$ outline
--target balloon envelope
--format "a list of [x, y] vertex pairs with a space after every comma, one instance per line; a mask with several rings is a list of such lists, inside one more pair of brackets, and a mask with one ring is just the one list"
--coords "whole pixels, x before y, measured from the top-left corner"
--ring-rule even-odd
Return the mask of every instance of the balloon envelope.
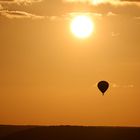
[[108, 88], [109, 87], [109, 83], [106, 81], [100, 81], [97, 86], [98, 86], [99, 90], [103, 93], [104, 96], [104, 94]]

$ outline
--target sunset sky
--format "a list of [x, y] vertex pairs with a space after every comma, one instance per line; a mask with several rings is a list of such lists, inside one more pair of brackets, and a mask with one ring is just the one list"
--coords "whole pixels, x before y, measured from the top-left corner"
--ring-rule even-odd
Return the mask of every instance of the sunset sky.
[[[127, 126], [140, 126], [140, 0], [0, 0], [0, 124], [17, 124], [40, 125], [78, 125]], [[86, 38], [77, 38], [72, 32], [70, 26], [73, 19], [78, 15], [85, 15], [90, 18], [94, 26], [94, 30], [90, 36]], [[111, 84], [108, 90], [103, 97], [96, 85], [100, 80], [106, 80]]]

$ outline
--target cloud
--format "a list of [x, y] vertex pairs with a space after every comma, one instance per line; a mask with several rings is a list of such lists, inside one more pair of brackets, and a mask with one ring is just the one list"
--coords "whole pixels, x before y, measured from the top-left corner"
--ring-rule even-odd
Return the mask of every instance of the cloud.
[[85, 3], [89, 4], [94, 5], [107, 4], [105, 3], [115, 5], [117, 6], [120, 5], [120, 6], [127, 5], [136, 5], [140, 6], [140, 0], [63, 0], [63, 2], [76, 3]]
[[[69, 6], [69, 9], [71, 9], [67, 12], [71, 12], [78, 11], [78, 10], [82, 12], [83, 11], [87, 12], [86, 11], [95, 13], [99, 13], [103, 15], [104, 17], [107, 16], [113, 17], [117, 18], [121, 16], [127, 17], [127, 18], [140, 17], [140, 0], [139, 1], [129, 0], [64, 0], [62, 1], [66, 3], [63, 5]], [[72, 7], [76, 7], [76, 11], [74, 8]]]
[[122, 0], [120, 1], [124, 1], [135, 2], [140, 2], [140, 0]]
[[34, 3], [43, 1], [41, 0], [0, 0], [0, 3], [3, 4], [19, 4], [17, 5], [24, 4], [25, 5]]
[[90, 17], [96, 19], [94, 18], [99, 19], [103, 18], [102, 17], [102, 14], [93, 12], [72, 12], [70, 13], [69, 13], [65, 15], [65, 20], [67, 18], [68, 19], [69, 18], [70, 19], [78, 15], [83, 15], [83, 14]]
[[6, 18], [12, 19], [17, 18], [18, 19], [25, 18], [30, 19], [28, 18], [33, 19], [42, 19], [45, 17], [41, 16], [40, 16], [29, 13], [22, 11], [14, 11], [2, 10], [1, 12], [0, 10], [0, 15], [3, 16], [8, 17]]
[[112, 32], [111, 35], [112, 37], [116, 37], [120, 35], [120, 33]]
[[[8, 10], [9, 5], [15, 4], [20, 5], [28, 5], [34, 3], [40, 2], [43, 0], [0, 0], [0, 16], [2, 16], [6, 17], [10, 19], [15, 19], [13, 18], [19, 19], [23, 18], [30, 19], [43, 19], [44, 17], [45, 16], [40, 16], [26, 12], [25, 11], [15, 10], [12, 11]], [[7, 5], [6, 7], [5, 9], [5, 5]]]
[[109, 85], [113, 88], [133, 88], [135, 86], [132, 84], [121, 85], [114, 83], [112, 83]]
[[140, 20], [140, 17], [134, 17], [135, 20]]
[[87, 12], [72, 12], [68, 14], [70, 15], [68, 16], [73, 16], [71, 17], [78, 15], [80, 15], [84, 13], [85, 15], [97, 17], [101, 17], [103, 15], [99, 13]]
[[103, 3], [112, 3], [110, 4], [116, 3], [121, 1], [119, 0], [62, 0], [65, 2], [76, 3], [74, 2], [78, 3], [76, 2], [81, 3], [86, 3], [94, 5], [97, 5]]
[[[132, 84], [127, 84], [121, 85], [123, 84], [110, 83], [110, 87], [113, 88], [134, 88], [134, 85]], [[89, 88], [97, 88], [97, 84], [99, 83], [96, 83], [94, 84]]]
[[3, 8], [3, 7], [0, 3], [0, 10], [4, 9]]
[[108, 16], [116, 16], [118, 15], [112, 12], [108, 12], [107, 15]]
[[[140, 15], [140, 7], [137, 6], [140, 2], [132, 0], [133, 1], [127, 0], [56, 0], [55, 2], [46, 0], [0, 0], [0, 6], [1, 4], [4, 8], [2, 9], [6, 9], [0, 14], [3, 15], [9, 18], [29, 18], [33, 17], [34, 14], [30, 14], [31, 13], [40, 13], [40, 15], [45, 15], [46, 17], [47, 18], [53, 21], [57, 20], [61, 20], [63, 19], [67, 20], [71, 19], [73, 15], [77, 12], [85, 14], [91, 13], [90, 14], [92, 17], [100, 19], [106, 16], [111, 17], [117, 17], [120, 15], [128, 15], [132, 17], [139, 17]], [[40, 3], [38, 8], [37, 5], [33, 6], [32, 5], [30, 9], [30, 6], [25, 7], [24, 5], [28, 5], [39, 2], [43, 2], [41, 1], [45, 1], [42, 4]], [[75, 6], [77, 7], [76, 8], [71, 4], [69, 3], [76, 3], [74, 2], [78, 2]], [[23, 13], [28, 13], [29, 11], [29, 16]], [[116, 36], [116, 34], [112, 34], [112, 36]], [[13, 11], [10, 11], [11, 7]], [[53, 8], [48, 8], [51, 6]], [[137, 5], [135, 4], [133, 3], [137, 3]], [[23, 7], [21, 6], [22, 4], [23, 6]], [[121, 6], [124, 5], [126, 6]], [[130, 11], [131, 8], [131, 13]], [[26, 12], [21, 12], [24, 11]], [[18, 14], [20, 13], [21, 15]], [[41, 17], [43, 16], [38, 16]], [[82, 6], [81, 4], [82, 2]], [[57, 9], [56, 7], [57, 5]]]
[[88, 12], [72, 12], [59, 16], [46, 16], [46, 18], [52, 21], [65, 20], [70, 20], [74, 17], [79, 15], [83, 15], [83, 14], [87, 16], [91, 16], [89, 17], [96, 19], [94, 18], [99, 19], [103, 18], [102, 17], [102, 14], [98, 13]]

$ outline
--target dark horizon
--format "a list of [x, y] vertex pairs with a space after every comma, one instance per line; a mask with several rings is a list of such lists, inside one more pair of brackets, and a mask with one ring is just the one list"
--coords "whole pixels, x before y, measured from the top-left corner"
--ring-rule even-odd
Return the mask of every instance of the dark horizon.
[[[107, 126], [136, 126], [140, 127], [140, 42], [140, 1], [124, 0], [36, 0], [0, 0], [0, 124], [56, 125]], [[102, 89], [98, 84], [101, 81], [107, 81], [106, 89]], [[102, 97], [102, 92], [106, 93]]]
[[122, 140], [120, 139], [127, 140], [138, 140], [140, 137], [140, 128], [128, 127], [90, 127], [72, 126], [33, 126], [35, 127], [29, 126], [0, 126], [0, 139], [3, 140], [19, 140], [17, 139], [24, 140], [32, 139], [35, 140], [43, 140], [47, 139], [52, 140], [69, 140], [73, 139], [86, 140], [90, 140], [94, 139], [101, 140], [104, 138], [105, 139], [112, 140]]

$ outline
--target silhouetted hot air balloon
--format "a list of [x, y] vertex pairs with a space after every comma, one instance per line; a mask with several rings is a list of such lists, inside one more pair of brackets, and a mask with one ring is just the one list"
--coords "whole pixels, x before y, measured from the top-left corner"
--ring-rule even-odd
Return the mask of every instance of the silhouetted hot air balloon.
[[106, 81], [100, 81], [97, 86], [98, 86], [99, 90], [102, 92], [103, 96], [104, 94], [108, 88], [109, 87], [109, 83]]

